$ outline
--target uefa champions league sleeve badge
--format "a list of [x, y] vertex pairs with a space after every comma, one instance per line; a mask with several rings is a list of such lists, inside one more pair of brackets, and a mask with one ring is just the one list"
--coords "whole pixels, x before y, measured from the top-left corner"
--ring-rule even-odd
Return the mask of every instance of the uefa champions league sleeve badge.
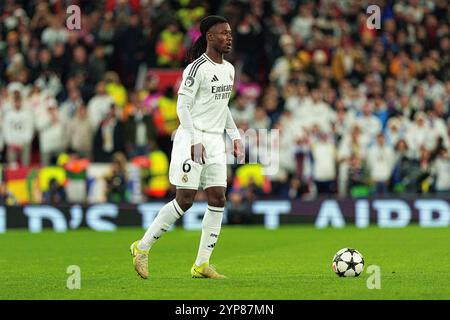
[[185, 81], [185, 83], [184, 83], [186, 87], [191, 87], [194, 83], [195, 81], [193, 77], [192, 76], [188, 76]]

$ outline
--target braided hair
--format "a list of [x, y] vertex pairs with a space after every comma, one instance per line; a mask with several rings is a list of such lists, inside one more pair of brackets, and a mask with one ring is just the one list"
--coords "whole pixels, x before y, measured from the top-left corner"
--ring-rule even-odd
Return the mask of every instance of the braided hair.
[[201, 35], [196, 41], [193, 45], [189, 52], [188, 57], [189, 61], [192, 62], [202, 55], [206, 51], [207, 47], [207, 43], [206, 34], [211, 27], [219, 23], [229, 23], [226, 19], [220, 16], [212, 15], [206, 17], [201, 20], [200, 25], [200, 29]]

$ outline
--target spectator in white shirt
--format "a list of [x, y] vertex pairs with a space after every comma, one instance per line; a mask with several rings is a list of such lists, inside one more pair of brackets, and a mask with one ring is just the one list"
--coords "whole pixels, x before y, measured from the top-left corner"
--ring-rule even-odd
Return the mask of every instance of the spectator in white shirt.
[[441, 81], [437, 80], [435, 75], [431, 72], [429, 72], [426, 77], [426, 82], [425, 80], [422, 84], [425, 90], [426, 97], [431, 100], [444, 98], [445, 91], [444, 86]]
[[328, 135], [320, 132], [318, 142], [313, 142], [311, 147], [313, 163], [313, 176], [317, 189], [318, 194], [334, 194], [336, 191], [336, 149], [334, 144]]
[[314, 125], [318, 125], [321, 131], [327, 133], [331, 133], [332, 129], [332, 123], [334, 123], [336, 119], [336, 113], [331, 109], [330, 105], [326, 103], [322, 100], [320, 91], [317, 89], [313, 89], [311, 92], [311, 104], [306, 104], [306, 103], [302, 106], [302, 110], [301, 114], [303, 118], [302, 122], [305, 123], [308, 128], [312, 128]]
[[33, 115], [30, 109], [23, 106], [21, 93], [18, 91], [14, 91], [13, 98], [13, 109], [6, 111], [3, 120], [4, 139], [7, 149], [7, 160], [9, 164], [17, 164], [18, 159], [20, 156], [20, 163], [24, 166], [28, 166], [30, 163], [30, 158], [31, 144], [34, 133], [34, 124]]
[[428, 101], [425, 90], [424, 86], [420, 85], [419, 85], [417, 86], [416, 86], [414, 94], [411, 97], [410, 102], [411, 108], [415, 111], [424, 111], [427, 103]]
[[66, 43], [68, 39], [68, 33], [67, 29], [63, 26], [58, 17], [54, 16], [50, 16], [49, 21], [49, 26], [42, 31], [41, 40], [46, 46], [51, 48], [53, 45], [59, 42]]
[[61, 115], [55, 102], [51, 102], [48, 106], [46, 110], [43, 110], [36, 115], [36, 126], [39, 133], [39, 140], [41, 163], [44, 167], [53, 164], [60, 153], [64, 152], [67, 146], [67, 123], [63, 116]]
[[365, 136], [362, 135], [360, 125], [354, 124], [349, 131], [347, 131], [341, 140], [338, 147], [337, 157], [338, 171], [339, 169], [338, 180], [338, 189], [340, 197], [346, 195], [348, 180], [348, 173], [350, 162], [351, 154], [360, 159], [365, 159], [366, 151], [368, 143]]
[[315, 19], [310, 8], [308, 4], [303, 4], [299, 6], [298, 13], [292, 20], [290, 27], [290, 31], [291, 33], [297, 41], [304, 41], [310, 38], [312, 33], [312, 29]]
[[411, 96], [417, 83], [417, 80], [413, 77], [411, 77], [409, 68], [405, 68], [400, 70], [397, 78], [396, 87], [398, 91], [401, 95]]
[[80, 157], [91, 159], [92, 149], [92, 145], [94, 133], [91, 122], [87, 116], [87, 110], [85, 105], [80, 105], [77, 110], [77, 113], [74, 117], [68, 124], [68, 147], [80, 155]]
[[443, 147], [448, 148], [447, 133], [447, 129], [445, 121], [442, 114], [438, 114], [437, 111], [441, 100], [435, 100], [434, 103], [435, 108], [433, 109], [431, 108], [427, 110], [427, 120], [429, 128], [429, 132], [430, 138], [427, 145], [428, 150], [434, 150], [437, 146], [438, 139], [442, 139], [444, 143]]
[[374, 190], [375, 194], [384, 194], [388, 193], [389, 180], [390, 180], [393, 171], [395, 160], [395, 154], [393, 148], [385, 143], [385, 141], [383, 133], [379, 133], [376, 140], [376, 144], [370, 148], [367, 154], [366, 161], [370, 173], [370, 177], [374, 185]]
[[401, 120], [397, 117], [393, 117], [388, 120], [385, 136], [386, 136], [386, 142], [391, 146], [395, 146], [400, 139], [404, 139], [405, 137], [405, 131], [401, 124]]
[[89, 100], [87, 108], [88, 108], [88, 115], [93, 127], [94, 131], [95, 132], [101, 122], [106, 116], [110, 110], [111, 107], [114, 103], [112, 97], [107, 94], [106, 89], [105, 83], [102, 81], [96, 84], [96, 95]]
[[367, 100], [366, 96], [359, 90], [349, 85], [343, 93], [342, 98], [345, 106], [350, 110], [357, 112], [361, 111], [362, 107]]
[[378, 117], [375, 116], [372, 111], [372, 105], [368, 102], [364, 102], [362, 109], [362, 113], [358, 115], [356, 120], [360, 126], [362, 130], [362, 134], [365, 138], [365, 139], [369, 141], [373, 141], [380, 132], [382, 128], [382, 124]]
[[450, 158], [449, 154], [448, 149], [442, 148], [439, 153], [437, 158], [435, 161], [434, 165], [436, 173], [435, 191], [439, 194], [445, 196], [450, 196]]
[[61, 104], [60, 109], [61, 112], [66, 119], [74, 119], [77, 114], [78, 108], [84, 104], [83, 99], [82, 101], [80, 90], [77, 88], [70, 88], [68, 94], [68, 98]]
[[346, 133], [350, 131], [352, 127], [355, 122], [356, 117], [356, 113], [352, 110], [347, 110], [342, 100], [338, 99], [335, 104], [336, 114], [336, 119], [333, 124], [334, 133], [335, 133], [338, 140], [346, 135]]
[[42, 91], [45, 95], [49, 95], [53, 97], [56, 97], [61, 91], [63, 87], [60, 79], [54, 72], [49, 70], [44, 70], [40, 75], [35, 81], [34, 84], [38, 86]]
[[426, 114], [423, 112], [418, 112], [415, 116], [415, 121], [410, 125], [406, 135], [406, 141], [411, 150], [413, 158], [419, 159], [420, 155], [420, 148], [428, 145], [430, 137], [430, 131], [428, 126], [426, 123]]

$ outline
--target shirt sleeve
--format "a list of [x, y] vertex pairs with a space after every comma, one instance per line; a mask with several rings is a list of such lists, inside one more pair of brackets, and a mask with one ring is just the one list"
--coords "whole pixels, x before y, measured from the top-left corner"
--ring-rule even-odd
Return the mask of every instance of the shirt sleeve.
[[177, 114], [180, 121], [181, 126], [187, 131], [188, 131], [190, 136], [192, 145], [200, 143], [201, 139], [195, 133], [195, 131], [192, 118], [189, 110], [191, 109], [193, 103], [193, 99], [191, 97], [184, 94], [179, 94], [177, 102]]
[[191, 64], [184, 70], [180, 87], [177, 94], [182, 94], [190, 97], [195, 99], [196, 94], [199, 89], [202, 78], [202, 73], [200, 69], [200, 64], [195, 62]]
[[231, 140], [241, 139], [240, 133], [239, 132], [233, 119], [231, 112], [229, 108], [227, 108], [227, 117], [225, 127], [227, 133]]

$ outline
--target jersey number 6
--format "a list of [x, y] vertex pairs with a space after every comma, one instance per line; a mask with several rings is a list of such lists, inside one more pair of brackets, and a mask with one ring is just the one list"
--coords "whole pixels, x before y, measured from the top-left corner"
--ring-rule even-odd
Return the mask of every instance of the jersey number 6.
[[186, 162], [190, 160], [191, 159], [186, 159], [183, 163], [183, 164], [182, 168], [183, 172], [188, 173], [191, 169], [191, 165], [188, 163]]

